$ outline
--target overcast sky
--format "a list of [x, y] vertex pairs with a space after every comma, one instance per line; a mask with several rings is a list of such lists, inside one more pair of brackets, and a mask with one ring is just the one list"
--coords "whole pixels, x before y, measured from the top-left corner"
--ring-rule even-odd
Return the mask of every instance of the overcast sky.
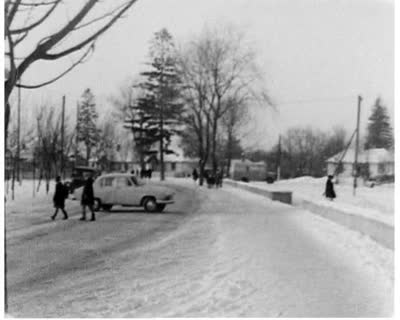
[[[372, 105], [377, 96], [381, 96], [392, 117], [394, 109], [394, 10], [392, 1], [376, 0], [231, 0], [140, 0], [132, 8], [127, 17], [119, 21], [96, 43], [96, 51], [90, 60], [54, 84], [35, 91], [23, 91], [23, 104], [35, 105], [42, 100], [59, 101], [64, 93], [67, 97], [67, 111], [74, 115], [76, 102], [87, 86], [93, 90], [102, 111], [112, 108], [106, 98], [116, 93], [125, 80], [143, 70], [147, 57], [149, 42], [154, 32], [166, 26], [178, 43], [199, 32], [206, 25], [216, 26], [221, 23], [232, 23], [243, 30], [257, 51], [260, 68], [265, 73], [266, 87], [278, 111], [258, 110], [252, 127], [254, 131], [246, 139], [246, 146], [269, 147], [276, 139], [277, 134], [291, 126], [310, 125], [323, 129], [328, 129], [336, 125], [343, 125], [349, 132], [354, 130], [356, 122], [357, 94], [363, 95], [361, 129], [365, 129]], [[65, 60], [54, 65], [37, 63], [23, 78], [23, 83], [35, 82], [39, 79], [48, 79], [69, 62]]]

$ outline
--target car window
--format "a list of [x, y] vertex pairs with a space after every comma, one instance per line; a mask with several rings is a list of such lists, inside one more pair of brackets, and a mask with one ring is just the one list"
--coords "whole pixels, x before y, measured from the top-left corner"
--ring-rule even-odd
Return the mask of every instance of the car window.
[[115, 178], [115, 186], [117, 187], [121, 187], [119, 188], [124, 187], [131, 186], [132, 184], [132, 182], [128, 179], [125, 177], [117, 177], [119, 178]]
[[114, 178], [112, 177], [106, 177], [108, 178], [103, 178], [100, 183], [101, 187], [111, 187], [113, 183]]
[[138, 185], [139, 184], [137, 178], [135, 176], [131, 176], [131, 180], [133, 181], [134, 185]]

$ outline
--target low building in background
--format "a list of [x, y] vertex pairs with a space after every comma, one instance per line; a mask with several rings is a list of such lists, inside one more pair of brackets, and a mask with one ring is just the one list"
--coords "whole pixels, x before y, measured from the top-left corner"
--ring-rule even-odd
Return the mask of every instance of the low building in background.
[[265, 161], [255, 162], [245, 159], [234, 159], [231, 161], [230, 172], [230, 177], [235, 180], [260, 181], [265, 181], [267, 177], [267, 167]]
[[[375, 148], [373, 149], [368, 149], [360, 151], [358, 155], [358, 175], [366, 179], [380, 177], [383, 176], [394, 176], [394, 153], [392, 150], [388, 150], [381, 148]], [[353, 169], [355, 157], [355, 149], [348, 149], [350, 150], [340, 152], [337, 154], [326, 160], [327, 166], [327, 174], [334, 175], [336, 170], [339, 177], [346, 178], [353, 177]], [[346, 153], [343, 157], [344, 152]]]

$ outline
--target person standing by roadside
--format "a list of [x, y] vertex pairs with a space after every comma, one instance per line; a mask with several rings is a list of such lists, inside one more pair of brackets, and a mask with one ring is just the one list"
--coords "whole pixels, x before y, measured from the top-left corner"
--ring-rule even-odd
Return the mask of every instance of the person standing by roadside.
[[59, 177], [58, 175], [56, 178], [56, 185], [55, 192], [53, 197], [53, 201], [55, 209], [55, 213], [51, 216], [52, 221], [56, 218], [59, 209], [63, 212], [64, 216], [63, 220], [64, 220], [68, 219], [68, 215], [66, 211], [65, 210], [65, 200], [68, 195], [66, 187], [62, 184], [60, 175]]
[[328, 175], [328, 180], [327, 180], [324, 194], [326, 198], [330, 199], [332, 202], [335, 197], [336, 199], [336, 194], [334, 190], [333, 182], [332, 181], [333, 177], [332, 175]]
[[90, 174], [86, 181], [84, 186], [81, 200], [82, 210], [82, 216], [79, 220], [84, 221], [86, 220], [86, 207], [88, 207], [91, 212], [91, 221], [95, 221], [95, 215], [93, 207], [94, 203], [94, 202], [93, 179], [91, 174]]

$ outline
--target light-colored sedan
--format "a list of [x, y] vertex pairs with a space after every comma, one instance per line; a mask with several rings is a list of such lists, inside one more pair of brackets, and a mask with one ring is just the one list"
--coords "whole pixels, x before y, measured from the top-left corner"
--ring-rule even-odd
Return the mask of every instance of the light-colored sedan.
[[[107, 174], [97, 177], [93, 184], [94, 196], [95, 200], [94, 205], [94, 210], [100, 210], [101, 208], [107, 211], [111, 209], [113, 205], [130, 206], [135, 206], [144, 207], [147, 212], [159, 212], [163, 211], [166, 205], [174, 202], [173, 198], [174, 192], [166, 187], [155, 185], [150, 183], [146, 184], [140, 181], [134, 176], [130, 174], [118, 173], [113, 174]], [[74, 190], [74, 195], [75, 199], [80, 200], [82, 195], [83, 187]]]

